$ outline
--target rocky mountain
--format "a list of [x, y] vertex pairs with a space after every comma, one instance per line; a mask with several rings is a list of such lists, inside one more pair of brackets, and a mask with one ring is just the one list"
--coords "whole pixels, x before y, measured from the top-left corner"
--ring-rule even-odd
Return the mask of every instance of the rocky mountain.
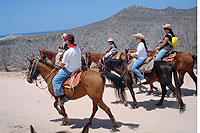
[[139, 32], [143, 34], [148, 38], [147, 42], [148, 46], [148, 50], [153, 50], [160, 40], [162, 40], [165, 34], [162, 27], [164, 24], [168, 23], [172, 24], [174, 33], [179, 38], [179, 43], [177, 47], [177, 51], [183, 51], [188, 52], [193, 54], [197, 54], [197, 8], [185, 9], [177, 9], [170, 7], [163, 9], [152, 9], [135, 5], [131, 6], [131, 7], [123, 9], [116, 14], [105, 20], [94, 23], [81, 27], [73, 29], [54, 32], [43, 34], [26, 35], [8, 36], [0, 39], [0, 68], [4, 70], [8, 66], [15, 68], [18, 70], [23, 70], [27, 68], [28, 63], [27, 58], [30, 57], [39, 57], [39, 50], [44, 49], [51, 50], [56, 52], [59, 45], [62, 45], [62, 40], [60, 37], [63, 32], [74, 34], [75, 38], [75, 42], [78, 43], [83, 53], [88, 51], [98, 53], [104, 53], [105, 49], [109, 46], [106, 40], [110, 37], [113, 38], [120, 51], [123, 52], [125, 48], [136, 48], [136, 43], [134, 38], [131, 38], [131, 35]]

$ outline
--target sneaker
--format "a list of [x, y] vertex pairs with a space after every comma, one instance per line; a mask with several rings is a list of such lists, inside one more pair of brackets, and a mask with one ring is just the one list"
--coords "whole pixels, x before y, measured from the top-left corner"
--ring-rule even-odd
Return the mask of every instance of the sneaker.
[[69, 100], [66, 95], [61, 95], [63, 96], [60, 96], [61, 103], [63, 104]]
[[141, 84], [146, 82], [147, 80], [146, 79], [142, 79], [140, 82]]

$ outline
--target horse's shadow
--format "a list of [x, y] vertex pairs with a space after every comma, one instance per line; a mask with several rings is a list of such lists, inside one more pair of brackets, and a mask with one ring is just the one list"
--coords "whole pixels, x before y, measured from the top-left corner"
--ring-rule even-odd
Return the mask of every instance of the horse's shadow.
[[[95, 129], [103, 128], [106, 129], [111, 130], [112, 128], [111, 122], [110, 119], [102, 119], [94, 118], [92, 122], [92, 126], [91, 124], [90, 128]], [[88, 120], [88, 118], [82, 119], [77, 119], [71, 118], [68, 124], [68, 126], [72, 126], [69, 128], [73, 129], [78, 128], [82, 128], [87, 124]], [[135, 130], [138, 128], [139, 128], [139, 124], [128, 123], [118, 122], [117, 122], [119, 129], [122, 126], [126, 126], [130, 129]], [[63, 120], [63, 118], [58, 118], [60, 119], [54, 119], [49, 121], [52, 122], [58, 122], [58, 121], [62, 122]]]
[[[138, 107], [142, 107], [148, 111], [154, 110], [156, 109], [160, 109], [169, 108], [178, 109], [179, 105], [176, 101], [169, 101], [165, 100], [163, 101], [163, 105], [159, 107], [155, 105], [155, 104], [159, 102], [159, 100], [155, 100], [151, 99], [147, 101], [138, 102]], [[113, 101], [115, 102], [110, 102], [113, 104], [123, 104], [119, 101]], [[128, 105], [129, 103], [130, 105], [134, 103], [132, 101], [128, 101]]]

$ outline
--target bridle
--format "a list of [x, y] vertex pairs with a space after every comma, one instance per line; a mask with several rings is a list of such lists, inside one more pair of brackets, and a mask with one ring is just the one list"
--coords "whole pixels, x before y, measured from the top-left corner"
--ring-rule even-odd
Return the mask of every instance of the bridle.
[[49, 79], [49, 76], [57, 69], [55, 68], [43, 79], [44, 78], [37, 79], [37, 77], [35, 78], [33, 76], [36, 72], [38, 66], [39, 60], [35, 61], [37, 60], [34, 60], [32, 66], [31, 67], [30, 76], [27, 76], [27, 80], [34, 81], [35, 80], [36, 86], [41, 89], [46, 89], [51, 83], [51, 81], [48, 85], [47, 83], [47, 86], [43, 88], [38, 86], [37, 80], [40, 84], [42, 84], [42, 82], [46, 80], [48, 77]]

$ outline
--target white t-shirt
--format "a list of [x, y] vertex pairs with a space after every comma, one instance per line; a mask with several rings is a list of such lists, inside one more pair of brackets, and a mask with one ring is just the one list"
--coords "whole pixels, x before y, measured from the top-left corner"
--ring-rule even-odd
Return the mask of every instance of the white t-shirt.
[[143, 42], [140, 42], [137, 47], [137, 52], [136, 53], [138, 57], [138, 59], [146, 59], [147, 57], [147, 53]]
[[69, 71], [72, 72], [77, 69], [81, 67], [81, 51], [79, 47], [77, 46], [73, 48], [72, 47], [66, 50], [63, 55], [62, 63], [65, 64], [65, 68]]

